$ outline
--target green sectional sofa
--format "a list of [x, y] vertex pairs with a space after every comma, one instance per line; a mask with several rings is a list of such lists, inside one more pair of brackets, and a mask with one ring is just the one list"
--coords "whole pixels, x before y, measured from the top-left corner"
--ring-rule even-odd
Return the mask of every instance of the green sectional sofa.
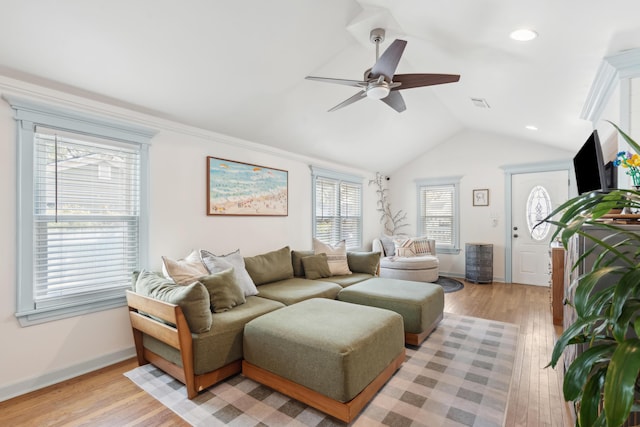
[[[279, 250], [244, 259], [247, 272], [257, 286], [259, 296], [246, 296], [246, 302], [224, 312], [210, 314], [209, 295], [202, 285], [179, 286], [180, 296], [166, 296], [178, 286], [158, 273], [145, 272], [134, 274], [132, 290], [127, 292], [127, 297], [139, 365], [151, 363], [178, 379], [186, 385], [189, 399], [195, 397], [198, 392], [232, 375], [241, 372], [243, 331], [245, 324], [257, 317], [287, 305], [313, 298], [335, 299], [343, 287], [374, 277], [379, 265], [379, 254], [371, 252], [348, 253], [347, 259], [352, 275], [334, 276], [315, 280], [306, 278], [301, 258], [314, 255], [313, 251], [292, 251], [287, 247]], [[202, 320], [209, 314], [210, 320]]]
[[[134, 275], [132, 287], [127, 296], [138, 361], [140, 365], [151, 363], [185, 384], [189, 398], [193, 398], [202, 390], [226, 378], [242, 371], [244, 330], [247, 323], [268, 313], [308, 300], [317, 298], [335, 300], [343, 289], [376, 277], [379, 270], [380, 254], [376, 252], [349, 252], [345, 258], [351, 274], [335, 276], [327, 273], [324, 255], [308, 251], [291, 251], [288, 246], [278, 250], [255, 256], [243, 258], [242, 272], [250, 277], [257, 291], [246, 295], [230, 293], [223, 288], [229, 277], [237, 274], [237, 268], [203, 274], [207, 270], [196, 264], [195, 271], [203, 275], [192, 280], [179, 282], [167, 278], [160, 273], [144, 271]], [[431, 287], [441, 292], [439, 285], [420, 283]], [[442, 315], [443, 303], [435, 309]]]

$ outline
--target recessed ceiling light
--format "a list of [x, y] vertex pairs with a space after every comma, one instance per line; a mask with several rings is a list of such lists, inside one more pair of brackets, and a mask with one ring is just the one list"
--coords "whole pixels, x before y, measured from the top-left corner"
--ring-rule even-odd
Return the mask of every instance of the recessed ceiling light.
[[518, 29], [509, 34], [511, 39], [518, 41], [529, 41], [535, 39], [538, 35], [535, 31], [528, 29]]
[[539, 130], [537, 129], [539, 128], [533, 125], [528, 125], [524, 127], [529, 130], [535, 131]]

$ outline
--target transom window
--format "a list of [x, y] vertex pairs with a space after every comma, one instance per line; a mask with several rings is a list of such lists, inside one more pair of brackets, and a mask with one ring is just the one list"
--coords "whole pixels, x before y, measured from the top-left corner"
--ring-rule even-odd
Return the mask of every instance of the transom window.
[[528, 197], [526, 207], [527, 224], [531, 235], [534, 240], [540, 241], [545, 239], [550, 230], [550, 224], [546, 222], [542, 223], [540, 222], [552, 212], [552, 206], [550, 197], [548, 192], [543, 186], [537, 185], [531, 191]]

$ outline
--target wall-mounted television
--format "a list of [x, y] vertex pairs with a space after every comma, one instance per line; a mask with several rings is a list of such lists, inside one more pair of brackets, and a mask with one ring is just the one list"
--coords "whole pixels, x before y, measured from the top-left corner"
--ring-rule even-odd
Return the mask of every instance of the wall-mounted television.
[[574, 168], [578, 193], [581, 194], [593, 191], [601, 191], [606, 192], [610, 190], [607, 184], [605, 169], [602, 150], [597, 130], [594, 130], [580, 149], [573, 159]]

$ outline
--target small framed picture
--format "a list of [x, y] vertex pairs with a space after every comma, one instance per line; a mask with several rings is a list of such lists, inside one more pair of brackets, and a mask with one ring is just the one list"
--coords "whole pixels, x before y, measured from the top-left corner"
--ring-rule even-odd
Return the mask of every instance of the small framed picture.
[[489, 189], [474, 189], [473, 192], [473, 206], [489, 206]]

